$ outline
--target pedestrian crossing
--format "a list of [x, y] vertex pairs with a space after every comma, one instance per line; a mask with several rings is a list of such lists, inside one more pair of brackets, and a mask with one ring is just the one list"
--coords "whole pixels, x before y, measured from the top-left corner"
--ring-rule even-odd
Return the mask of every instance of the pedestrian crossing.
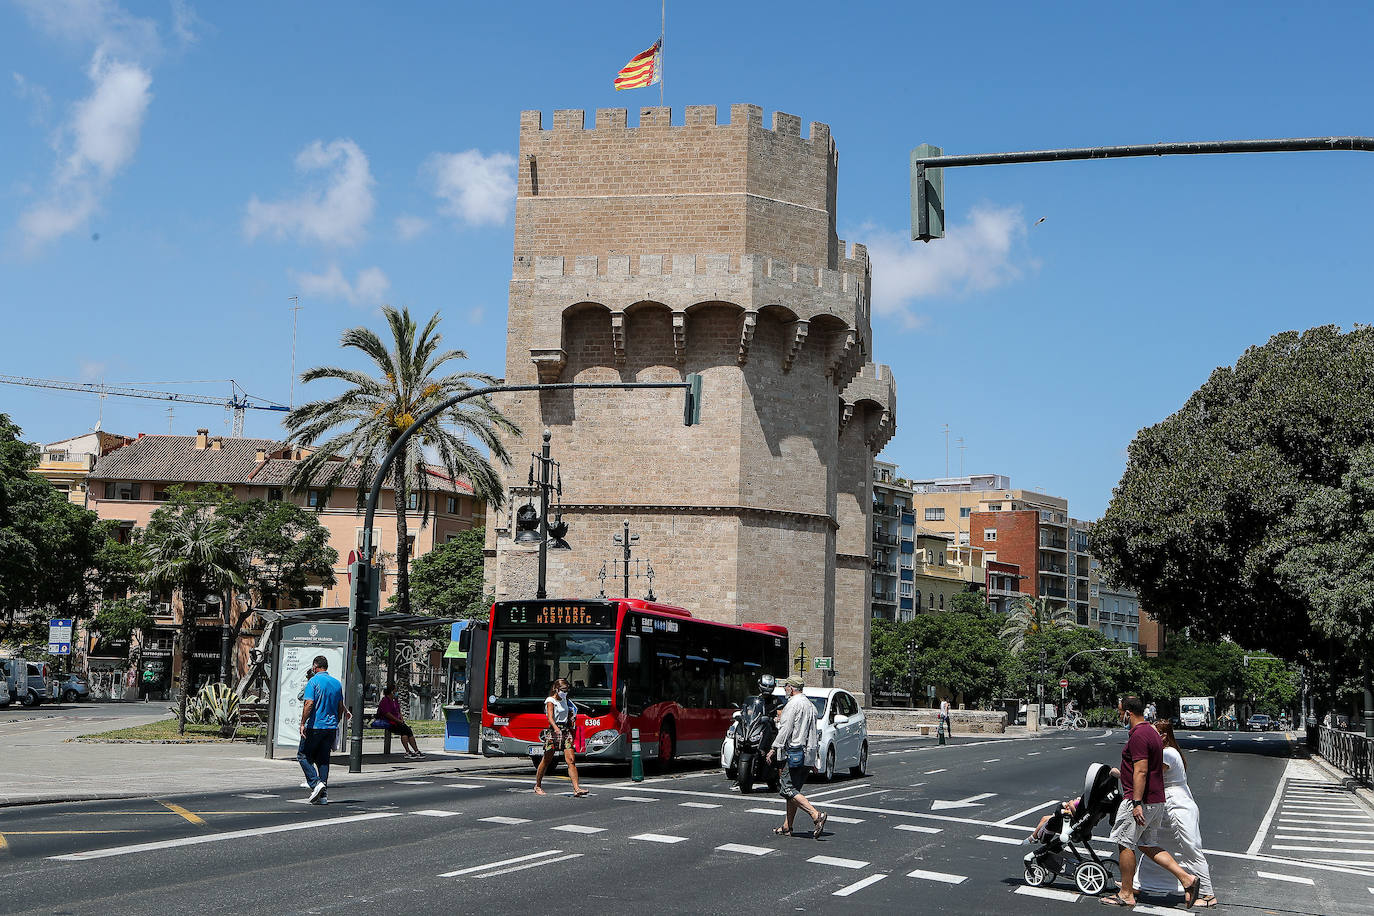
[[1314, 778], [1287, 778], [1284, 783], [1274, 816], [1261, 848], [1264, 853], [1326, 864], [1374, 868], [1374, 815], [1359, 802], [1355, 795], [1340, 785]]

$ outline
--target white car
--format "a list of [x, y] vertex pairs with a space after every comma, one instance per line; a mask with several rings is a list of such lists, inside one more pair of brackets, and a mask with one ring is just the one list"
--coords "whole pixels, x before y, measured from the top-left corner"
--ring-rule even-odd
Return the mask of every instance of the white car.
[[[833, 778], [838, 769], [847, 767], [853, 776], [866, 776], [869, 753], [865, 714], [853, 696], [844, 690], [836, 688], [808, 688], [802, 692], [817, 708], [819, 732], [818, 772], [828, 781]], [[734, 748], [734, 727], [732, 723], [723, 743], [721, 753], [721, 765], [724, 770], [730, 771]], [[784, 689], [780, 687], [775, 690], [777, 696], [784, 695]]]

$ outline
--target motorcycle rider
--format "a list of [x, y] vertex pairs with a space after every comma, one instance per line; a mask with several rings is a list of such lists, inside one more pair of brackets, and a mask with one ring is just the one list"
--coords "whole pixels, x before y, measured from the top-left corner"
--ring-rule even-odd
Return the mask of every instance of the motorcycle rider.
[[759, 680], [759, 693], [745, 700], [741, 707], [739, 721], [736, 727], [734, 764], [736, 768], [736, 780], [742, 793], [750, 792], [756, 779], [761, 778], [771, 786], [777, 778], [776, 770], [765, 764], [763, 756], [776, 733], [777, 716], [785, 700], [774, 693], [777, 683], [773, 674], [763, 674]]

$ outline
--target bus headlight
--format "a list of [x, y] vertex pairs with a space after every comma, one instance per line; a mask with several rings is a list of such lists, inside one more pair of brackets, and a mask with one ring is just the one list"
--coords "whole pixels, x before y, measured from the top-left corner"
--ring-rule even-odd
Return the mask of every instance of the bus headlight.
[[482, 731], [482, 738], [485, 743], [492, 745], [499, 745], [500, 741], [500, 735], [494, 728], [484, 728]]
[[594, 733], [591, 737], [587, 739], [586, 745], [587, 751], [601, 751], [613, 744], [620, 734], [616, 729], [607, 729]]

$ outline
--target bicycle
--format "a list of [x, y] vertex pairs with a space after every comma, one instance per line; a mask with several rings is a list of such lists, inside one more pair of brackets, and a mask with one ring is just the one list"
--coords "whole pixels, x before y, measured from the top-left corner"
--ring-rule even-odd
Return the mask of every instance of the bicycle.
[[1057, 718], [1054, 723], [1055, 727], [1064, 730], [1072, 729], [1077, 730], [1085, 729], [1087, 725], [1085, 718], [1080, 715], [1075, 715], [1071, 717], [1064, 716]]

